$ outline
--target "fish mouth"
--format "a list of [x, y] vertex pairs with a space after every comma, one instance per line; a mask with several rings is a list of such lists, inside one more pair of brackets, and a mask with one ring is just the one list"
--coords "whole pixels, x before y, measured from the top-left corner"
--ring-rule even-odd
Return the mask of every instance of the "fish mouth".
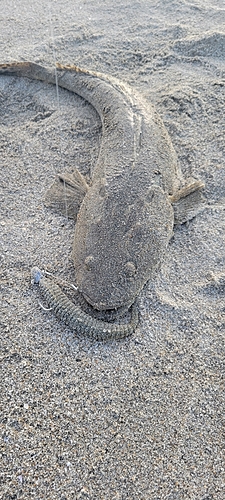
[[88, 304], [92, 306], [95, 310], [103, 311], [104, 310], [112, 309], [116, 309], [116, 307], [114, 308], [110, 308], [106, 302], [96, 302], [91, 299], [86, 293], [82, 292], [80, 292]]
[[110, 322], [115, 320], [126, 314], [132, 304], [125, 304], [112, 307], [109, 307], [107, 303], [102, 302], [98, 303], [93, 302], [89, 296], [86, 293], [79, 291], [79, 295], [82, 302], [82, 305], [85, 311], [93, 317], [101, 320]]

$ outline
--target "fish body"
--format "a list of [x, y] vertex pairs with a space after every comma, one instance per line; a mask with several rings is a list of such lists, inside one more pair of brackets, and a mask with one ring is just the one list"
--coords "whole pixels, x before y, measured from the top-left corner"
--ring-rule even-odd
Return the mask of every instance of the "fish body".
[[181, 185], [181, 176], [176, 155], [169, 136], [161, 120], [153, 107], [128, 86], [113, 78], [85, 71], [61, 68], [58, 75], [58, 84], [78, 93], [92, 104], [100, 114], [102, 125], [102, 140], [98, 160], [93, 173], [92, 182], [82, 202], [76, 224], [73, 248], [73, 258], [78, 288], [87, 301], [96, 309], [104, 310], [130, 306], [133, 302], [160, 262], [173, 232], [174, 218], [173, 209], [169, 198]]
[[[74, 176], [58, 176], [67, 190], [69, 209], [77, 219], [72, 252], [77, 286], [84, 299], [96, 310], [126, 309], [132, 305], [146, 282], [150, 279], [162, 260], [169, 241], [173, 233], [175, 205], [184, 199], [190, 199], [191, 210], [186, 202], [187, 217], [175, 213], [178, 223], [191, 217], [196, 213], [193, 207], [198, 200], [195, 195], [204, 184], [199, 181], [192, 181], [185, 186], [171, 140], [162, 121], [153, 106], [129, 86], [112, 77], [70, 66], [57, 65], [57, 70], [45, 68], [34, 63], [20, 63], [0, 64], [0, 74], [12, 74], [55, 84], [79, 95], [92, 104], [100, 116], [102, 125], [102, 139], [98, 159], [94, 168], [90, 186], [75, 168]], [[58, 204], [65, 202], [65, 191], [57, 184], [53, 191], [49, 191], [47, 198], [56, 198]], [[51, 301], [55, 304], [59, 299], [60, 292], [55, 295]], [[42, 290], [47, 287], [48, 280], [42, 281]], [[47, 293], [49, 301], [51, 293]]]

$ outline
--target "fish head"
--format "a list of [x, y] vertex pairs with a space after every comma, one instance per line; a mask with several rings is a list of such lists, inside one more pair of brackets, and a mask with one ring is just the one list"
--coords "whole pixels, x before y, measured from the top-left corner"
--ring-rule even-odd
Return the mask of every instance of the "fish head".
[[88, 194], [82, 206], [77, 220], [73, 250], [73, 257], [76, 275], [76, 283], [79, 290], [89, 304], [98, 310], [116, 309], [125, 306], [129, 307], [133, 303], [146, 282], [150, 279], [162, 259], [173, 229], [173, 211], [170, 203], [162, 190], [154, 185], [145, 195], [143, 199], [139, 196], [134, 199], [124, 198], [122, 194], [99, 201]]

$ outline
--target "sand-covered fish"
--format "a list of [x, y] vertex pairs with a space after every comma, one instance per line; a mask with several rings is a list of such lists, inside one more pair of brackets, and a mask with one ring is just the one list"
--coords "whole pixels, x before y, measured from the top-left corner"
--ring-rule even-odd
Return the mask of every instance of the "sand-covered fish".
[[[61, 173], [46, 194], [46, 204], [57, 208], [65, 213], [65, 197], [67, 214], [76, 219], [75, 233], [73, 247], [73, 257], [77, 287], [85, 300], [95, 310], [106, 311], [111, 310], [124, 311], [134, 304], [139, 293], [147, 281], [151, 279], [155, 270], [162, 260], [169, 241], [173, 233], [174, 223], [181, 223], [193, 217], [198, 211], [201, 198], [200, 189], [204, 186], [201, 181], [193, 179], [184, 180], [179, 167], [176, 154], [168, 134], [162, 121], [153, 106], [137, 92], [114, 78], [73, 66], [57, 65], [57, 80], [59, 86], [76, 93], [92, 104], [99, 114], [102, 122], [102, 139], [98, 159], [94, 169], [90, 185], [76, 168], [73, 174]], [[136, 327], [138, 320], [137, 309], [133, 307], [130, 323], [118, 324], [101, 321], [84, 312], [81, 308], [70, 301], [58, 286], [45, 277], [37, 269], [32, 271], [33, 281], [39, 284], [47, 300], [58, 315], [78, 333], [85, 334], [97, 339], [120, 338], [130, 334]], [[55, 69], [48, 69], [31, 62], [0, 64], [0, 74], [11, 74], [56, 84]]]

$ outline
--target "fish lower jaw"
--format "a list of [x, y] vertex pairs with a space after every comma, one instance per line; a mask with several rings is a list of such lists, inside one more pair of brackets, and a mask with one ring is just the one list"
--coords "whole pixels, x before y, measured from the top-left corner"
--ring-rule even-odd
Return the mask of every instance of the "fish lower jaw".
[[107, 302], [96, 302], [92, 300], [89, 296], [82, 291], [83, 292], [80, 292], [83, 298], [92, 309], [93, 307], [93, 311], [100, 312], [113, 313], [114, 311], [116, 316], [119, 316], [125, 313], [131, 306], [133, 302], [133, 301], [127, 304], [122, 303], [124, 302], [118, 302], [116, 305], [115, 303], [111, 304]]

